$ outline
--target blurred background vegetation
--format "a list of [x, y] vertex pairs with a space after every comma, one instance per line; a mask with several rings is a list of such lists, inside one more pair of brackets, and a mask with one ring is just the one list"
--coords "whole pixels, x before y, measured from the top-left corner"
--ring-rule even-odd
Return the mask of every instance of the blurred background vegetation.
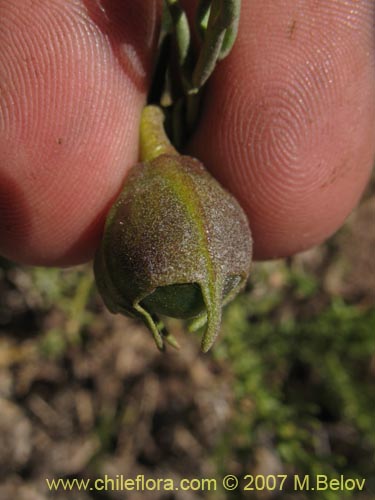
[[[226, 308], [221, 337], [208, 355], [199, 353], [199, 335], [187, 333], [180, 321], [170, 321], [169, 326], [183, 348], [179, 351], [158, 352], [150, 335], [140, 324], [124, 317], [110, 315], [105, 309], [95, 289], [90, 265], [67, 269], [50, 269], [19, 266], [4, 260], [0, 260], [0, 499], [43, 500], [49, 498], [99, 499], [136, 498], [184, 499], [213, 498], [295, 499], [339, 500], [346, 498], [373, 500], [375, 496], [375, 204], [369, 190], [359, 207], [337, 234], [324, 244], [287, 260], [255, 264], [247, 291]], [[366, 491], [346, 493], [340, 491], [294, 492], [291, 481], [286, 482], [282, 491], [234, 492], [232, 496], [224, 491], [126, 494], [122, 492], [47, 492], [45, 477], [100, 477], [104, 475], [133, 477], [140, 473], [150, 478], [223, 477], [226, 473], [241, 476], [248, 474], [327, 474], [331, 479], [340, 474], [353, 478], [366, 478]]]

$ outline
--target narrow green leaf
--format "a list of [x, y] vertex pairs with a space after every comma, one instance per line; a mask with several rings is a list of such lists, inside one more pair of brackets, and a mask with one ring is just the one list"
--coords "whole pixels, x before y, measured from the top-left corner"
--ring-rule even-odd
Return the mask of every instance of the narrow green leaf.
[[195, 25], [198, 36], [203, 39], [205, 33], [207, 28], [211, 5], [212, 0], [200, 0], [199, 5], [198, 3], [195, 19]]
[[231, 9], [232, 23], [227, 29], [225, 33], [220, 53], [219, 60], [223, 59], [228, 55], [231, 50], [233, 46], [237, 36], [240, 16], [241, 0], [236, 0], [232, 2], [232, 11]]
[[170, 15], [174, 26], [174, 31], [178, 53], [178, 57], [179, 65], [183, 66], [186, 60], [189, 51], [191, 38], [190, 35], [190, 30], [188, 20], [186, 14], [180, 5], [178, 0], [166, 0], [166, 5], [168, 6]]
[[196, 93], [204, 84], [212, 73], [218, 60], [228, 53], [233, 44], [237, 30], [238, 19], [240, 10], [240, 0], [213, 0], [211, 5], [208, 23], [203, 42], [196, 66], [193, 73], [191, 93]]

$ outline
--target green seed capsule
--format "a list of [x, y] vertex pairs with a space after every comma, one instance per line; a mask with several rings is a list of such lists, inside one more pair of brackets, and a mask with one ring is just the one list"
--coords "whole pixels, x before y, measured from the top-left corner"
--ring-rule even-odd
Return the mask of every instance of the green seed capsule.
[[212, 345], [220, 329], [222, 306], [229, 302], [244, 286], [250, 271], [252, 248], [252, 241], [246, 216], [233, 196], [223, 189], [198, 160], [178, 154], [162, 135], [162, 114], [158, 107], [148, 106], [143, 113], [141, 129], [141, 154], [143, 161], [131, 169], [122, 192], [108, 214], [103, 239], [96, 256], [94, 268], [97, 284], [107, 306], [112, 312], [118, 312], [142, 319], [152, 331], [157, 345], [162, 350], [165, 341], [175, 344], [158, 318], [159, 314], [177, 318], [193, 319], [196, 327], [206, 325], [202, 340], [202, 349], [205, 353]]

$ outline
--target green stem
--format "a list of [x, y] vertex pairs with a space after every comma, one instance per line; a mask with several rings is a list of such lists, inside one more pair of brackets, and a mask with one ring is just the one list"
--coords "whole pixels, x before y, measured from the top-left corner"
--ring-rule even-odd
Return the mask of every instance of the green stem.
[[155, 158], [163, 154], [178, 155], [178, 153], [169, 140], [164, 129], [164, 114], [158, 106], [152, 105], [144, 107], [141, 118], [140, 135], [140, 158], [142, 162], [147, 161], [151, 161]]

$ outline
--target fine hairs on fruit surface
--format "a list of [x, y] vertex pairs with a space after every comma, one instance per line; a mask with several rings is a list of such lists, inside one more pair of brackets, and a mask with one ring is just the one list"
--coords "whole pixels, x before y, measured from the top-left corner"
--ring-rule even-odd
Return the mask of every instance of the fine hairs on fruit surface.
[[215, 341], [220, 329], [222, 307], [234, 298], [244, 286], [250, 272], [252, 252], [252, 240], [248, 222], [245, 214], [233, 196], [221, 187], [197, 159], [179, 154], [170, 143], [164, 132], [162, 111], [156, 106], [145, 106], [141, 121], [141, 162], [133, 167], [127, 177], [123, 189], [108, 214], [102, 241], [95, 258], [94, 271], [99, 290], [110, 311], [141, 319], [150, 328], [159, 349], [163, 349], [166, 342], [177, 347], [177, 341], [168, 333], [158, 315], [192, 320], [191, 330], [204, 326], [201, 347], [206, 353]]

